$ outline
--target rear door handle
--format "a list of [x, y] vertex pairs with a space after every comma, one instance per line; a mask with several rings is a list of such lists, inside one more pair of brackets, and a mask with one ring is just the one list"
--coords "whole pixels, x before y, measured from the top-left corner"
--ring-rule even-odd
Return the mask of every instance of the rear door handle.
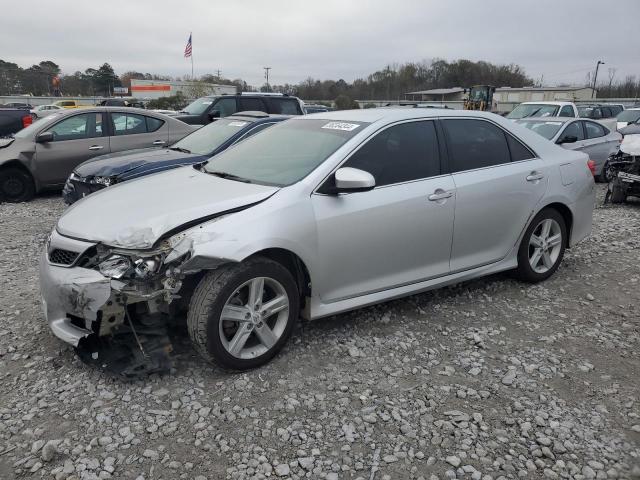
[[164, 145], [166, 142], [162, 140], [157, 140], [151, 143], [154, 145]]
[[100, 150], [104, 148], [104, 146], [98, 145], [93, 145], [88, 148], [90, 150]]
[[449, 191], [445, 191], [441, 189], [437, 189], [434, 193], [428, 196], [428, 200], [431, 201], [437, 201], [444, 200], [453, 196], [453, 192]]
[[544, 174], [540, 173], [533, 171], [535, 172], [531, 172], [526, 178], [527, 181], [530, 182], [535, 182], [544, 178]]

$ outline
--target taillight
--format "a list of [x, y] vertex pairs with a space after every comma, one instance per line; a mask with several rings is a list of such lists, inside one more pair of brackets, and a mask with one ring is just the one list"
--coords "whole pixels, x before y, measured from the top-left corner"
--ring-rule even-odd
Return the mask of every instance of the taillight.
[[23, 116], [22, 119], [23, 128], [25, 128], [33, 123], [33, 119], [31, 115], [25, 115], [27, 116]]
[[596, 173], [596, 165], [594, 161], [590, 159], [587, 161], [587, 165], [593, 176], [594, 175], [595, 177]]

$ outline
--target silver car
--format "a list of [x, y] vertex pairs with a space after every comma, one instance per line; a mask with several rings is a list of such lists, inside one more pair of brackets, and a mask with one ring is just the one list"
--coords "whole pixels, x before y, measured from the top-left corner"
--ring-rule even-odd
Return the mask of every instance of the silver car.
[[198, 167], [183, 167], [112, 187], [77, 202], [59, 219], [40, 260], [40, 281], [45, 315], [54, 335], [81, 349], [96, 348], [96, 339], [130, 336], [133, 350], [143, 349], [145, 332], [159, 333], [169, 320], [185, 318], [192, 341], [203, 357], [227, 369], [253, 368], [271, 359], [287, 340], [298, 317], [315, 319], [505, 270], [513, 270], [526, 282], [542, 282], [556, 271], [566, 250], [590, 234], [595, 186], [586, 155], [561, 148], [516, 123], [485, 112], [426, 109], [373, 109], [322, 113], [290, 119], [240, 143]]
[[62, 188], [67, 178], [76, 166], [90, 158], [112, 152], [170, 144], [175, 142], [197, 128], [163, 115], [141, 109], [110, 107], [99, 107], [67, 110], [49, 115], [16, 133], [12, 141], [3, 143], [0, 149], [0, 201], [18, 202], [30, 200], [40, 190]]
[[528, 118], [515, 121], [566, 149], [584, 152], [593, 160], [595, 170], [594, 174], [596, 179], [600, 181], [607, 181], [605, 165], [611, 154], [618, 151], [622, 138], [622, 134], [611, 130], [599, 123], [591, 120], [566, 118]]

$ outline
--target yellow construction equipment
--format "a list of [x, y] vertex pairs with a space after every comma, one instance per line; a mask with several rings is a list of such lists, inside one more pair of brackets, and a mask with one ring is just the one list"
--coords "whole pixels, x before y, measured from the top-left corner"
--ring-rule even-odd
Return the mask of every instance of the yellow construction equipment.
[[471, 87], [469, 90], [469, 94], [468, 98], [464, 100], [464, 110], [493, 111], [493, 95], [496, 89], [496, 87], [488, 85], [477, 85]]

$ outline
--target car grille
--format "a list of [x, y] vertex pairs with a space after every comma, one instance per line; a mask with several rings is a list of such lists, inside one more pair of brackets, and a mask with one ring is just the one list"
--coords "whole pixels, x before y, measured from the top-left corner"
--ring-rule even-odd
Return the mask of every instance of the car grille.
[[62, 249], [53, 249], [49, 254], [49, 261], [52, 263], [62, 265], [72, 265], [77, 258], [79, 254], [76, 252], [71, 251]]

